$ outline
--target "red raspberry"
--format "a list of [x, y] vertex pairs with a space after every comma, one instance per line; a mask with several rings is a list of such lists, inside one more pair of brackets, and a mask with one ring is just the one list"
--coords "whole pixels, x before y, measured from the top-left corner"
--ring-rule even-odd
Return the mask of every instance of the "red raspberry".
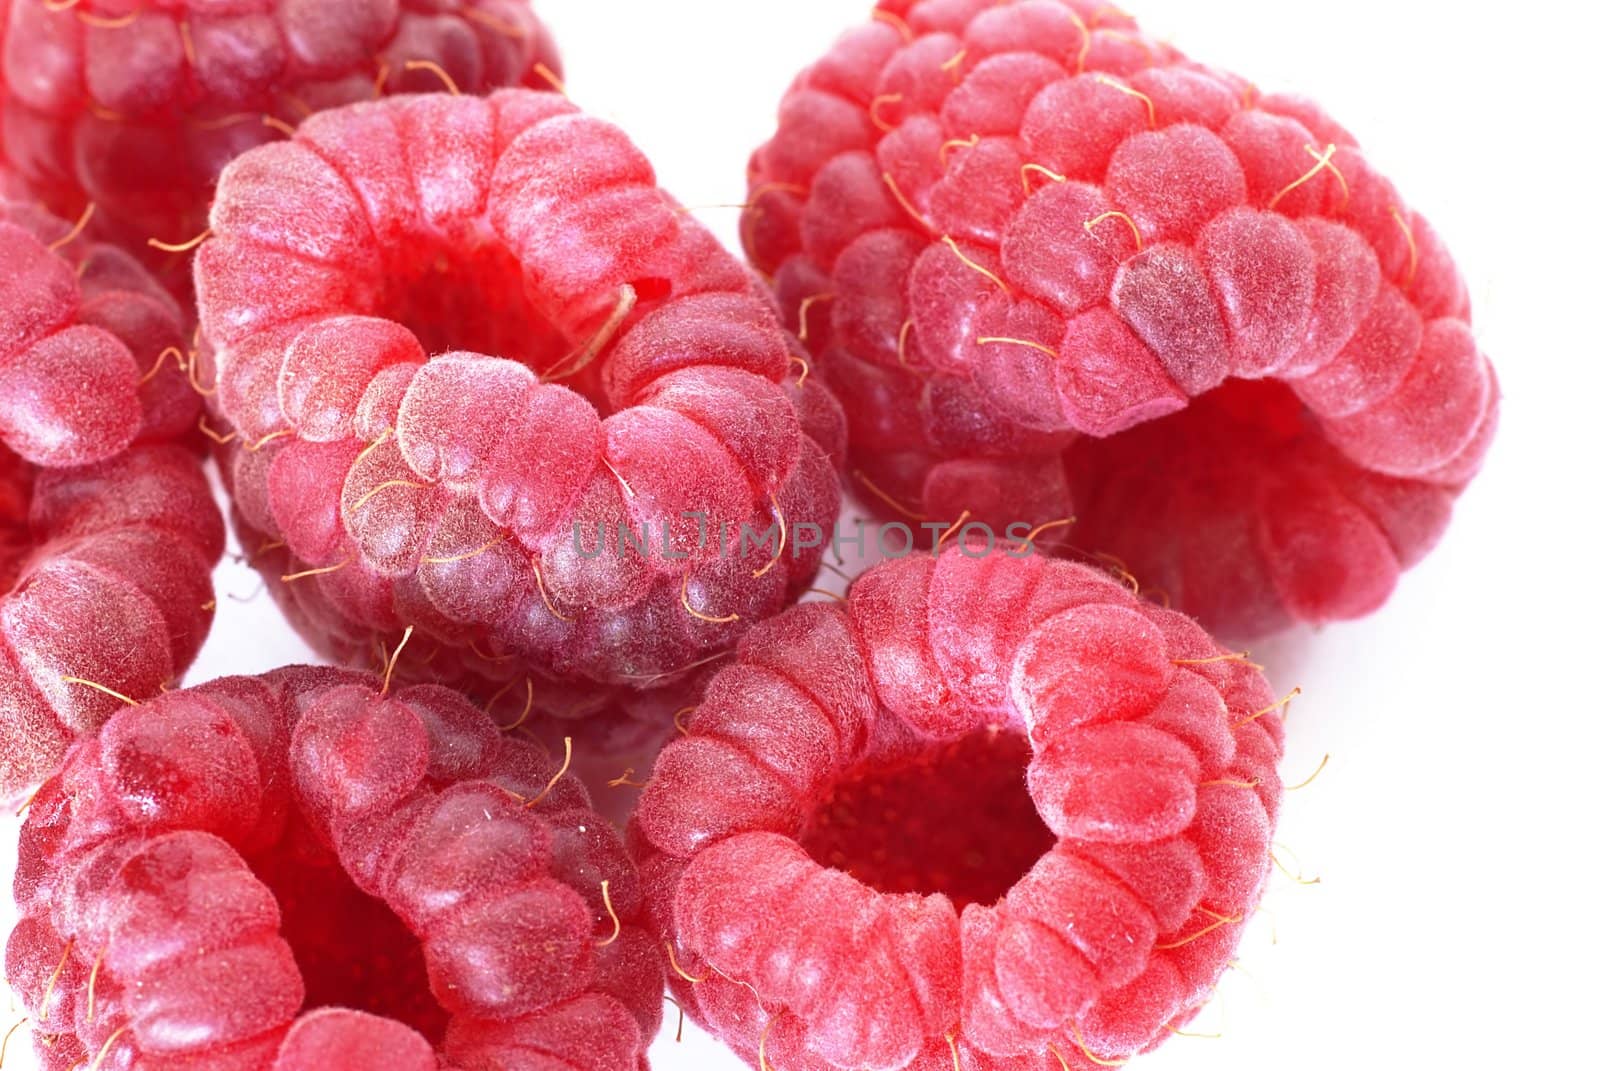
[[0, 447], [0, 640], [0, 795], [8, 797], [52, 774], [75, 737], [93, 732], [122, 705], [119, 695], [139, 700], [156, 695], [189, 667], [209, 630], [215, 606], [210, 576], [222, 553], [224, 529], [201, 466], [191, 452], [173, 445], [139, 446], [109, 461], [76, 470], [37, 470]]
[[[428, 95], [353, 106], [309, 118], [293, 141], [249, 152], [225, 171], [196, 270], [204, 354], [216, 362], [219, 411], [238, 430], [224, 461], [244, 526], [294, 555], [284, 572], [298, 625], [322, 648], [344, 658], [394, 645], [404, 627], [416, 626], [421, 644], [400, 666], [408, 677], [465, 683], [508, 697], [513, 715], [527, 701], [562, 706], [561, 686], [580, 691], [590, 707], [606, 702], [607, 689], [665, 686], [731, 646], [746, 627], [791, 603], [811, 582], [820, 562], [819, 540], [790, 537], [804, 524], [832, 530], [840, 496], [831, 456], [842, 453], [843, 419], [827, 390], [790, 374], [805, 365], [753, 277], [656, 185], [649, 164], [616, 128], [581, 114], [557, 94], [505, 90], [486, 99]], [[762, 549], [739, 545], [742, 525], [774, 536]], [[609, 550], [594, 554], [602, 525]]]
[[74, 749], [65, 767], [34, 799], [22, 835], [15, 891], [21, 919], [7, 946], [7, 975], [32, 1016], [43, 1066], [206, 1068], [210, 1071], [394, 1068], [570, 1067], [582, 1071], [637, 1071], [660, 1018], [662, 969], [656, 943], [645, 928], [641, 885], [617, 833], [594, 814], [582, 786], [560, 774], [543, 750], [511, 740], [459, 695], [435, 686], [389, 692], [376, 678], [334, 670], [295, 668], [255, 678], [229, 678], [126, 709]]
[[170, 296], [126, 254], [113, 247], [86, 241], [75, 228], [35, 207], [0, 198], [0, 442], [32, 464], [54, 467], [93, 464], [113, 456], [135, 441], [145, 443], [172, 440], [191, 434], [201, 403], [184, 374], [188, 364], [183, 312]]
[[0, 794], [8, 795], [51, 774], [73, 737], [96, 728], [117, 708], [119, 700], [76, 679], [135, 698], [148, 698], [188, 668], [209, 628], [213, 609], [210, 575], [221, 553], [224, 530], [197, 457], [167, 441], [192, 435], [201, 400], [188, 381], [187, 341], [179, 306], [132, 258], [114, 247], [89, 242], [74, 228], [38, 208], [0, 199], [0, 593]]
[[71, 3], [0, 0], [0, 151], [25, 178], [31, 195], [73, 219], [90, 201], [97, 206], [97, 231], [163, 266], [163, 280], [177, 290], [187, 289], [188, 257], [153, 253], [145, 243], [153, 238], [179, 244], [201, 230], [218, 173], [227, 161], [316, 110], [372, 98], [375, 94], [439, 89], [442, 81], [471, 94], [520, 83], [545, 87], [558, 78], [559, 64], [549, 38], [525, 0], [159, 0], [77, 0]]
[[1131, 570], [1210, 623], [1235, 636], [1370, 613], [1443, 533], [1453, 501], [1477, 469], [1493, 435], [1499, 390], [1471, 335], [1466, 287], [1435, 232], [1370, 164], [1351, 136], [1307, 100], [1259, 95], [1246, 81], [1189, 61], [1098, 0], [885, 0], [874, 23], [850, 34], [789, 91], [775, 139], [754, 155], [744, 239], [848, 408], [856, 482], [885, 513], [949, 521], [963, 513], [996, 526], [1080, 516], [1079, 545], [1124, 556]]
[[806, 604], [753, 630], [657, 766], [633, 827], [652, 911], [677, 965], [675, 988], [695, 1017], [757, 1067], [949, 1070], [953, 1057], [967, 1069], [1080, 1069], [1155, 1047], [1199, 1009], [1227, 964], [1264, 887], [1281, 787], [1276, 771], [1282, 730], [1266, 680], [1256, 668], [1219, 647], [1190, 618], [1143, 602], [1089, 566], [1005, 552], [980, 557], [970, 547], [883, 564], [858, 580], [846, 606]]

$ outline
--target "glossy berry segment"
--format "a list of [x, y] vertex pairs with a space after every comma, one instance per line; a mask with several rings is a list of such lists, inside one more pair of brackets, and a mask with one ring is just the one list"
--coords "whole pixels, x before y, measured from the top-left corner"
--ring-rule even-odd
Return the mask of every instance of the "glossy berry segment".
[[1436, 233], [1376, 169], [1351, 136], [1309, 100], [1261, 94], [1244, 79], [1189, 61], [1113, 7], [1088, 0], [891, 0], [799, 78], [783, 103], [777, 136], [753, 155], [744, 241], [849, 411], [854, 481], [863, 498], [891, 519], [1043, 524], [1077, 515], [1080, 548], [1117, 555], [1142, 582], [1234, 637], [1371, 613], [1444, 532], [1453, 502], [1480, 466], [1494, 433], [1499, 394], [1491, 368], [1473, 341], [1466, 285]]
[[674, 957], [669, 981], [696, 1019], [755, 1067], [830, 1069], [966, 1068], [1086, 1071], [1158, 1046], [1208, 1000], [1263, 892], [1279, 801], [1280, 709], [1259, 669], [1219, 646], [1190, 618], [1143, 601], [1090, 567], [1011, 550], [980, 556], [975, 543], [879, 565], [855, 582], [846, 606], [807, 604], [754, 629], [658, 762], [632, 828], [653, 917]]
[[381, 660], [408, 626], [418, 633], [401, 675], [468, 684], [516, 718], [533, 704], [574, 714], [568, 695], [598, 710], [612, 693], [671, 686], [732, 646], [749, 625], [784, 608], [810, 585], [837, 514], [844, 420], [752, 275], [657, 186], [650, 165], [617, 128], [583, 115], [558, 94], [506, 90], [484, 99], [433, 94], [352, 106], [309, 118], [293, 141], [247, 153], [225, 171], [197, 269], [203, 357], [215, 366], [217, 410], [235, 435], [223, 448], [228, 481], [245, 528], [292, 559], [272, 573], [299, 627], [331, 654]]
[[79, 229], [32, 205], [0, 198], [0, 443], [27, 462], [44, 467], [80, 466], [105, 461], [132, 444], [171, 441], [190, 436], [202, 406], [186, 375], [188, 346], [182, 309], [131, 256], [114, 247], [85, 239]]
[[219, 1071], [309, 1071], [313, 1069], [570, 1068], [579, 1071], [638, 1071], [661, 1014], [662, 959], [646, 927], [641, 886], [619, 835], [590, 809], [588, 795], [538, 747], [511, 739], [457, 693], [431, 686], [393, 690], [374, 677], [332, 669], [290, 668], [259, 677], [224, 679], [125, 709], [74, 748], [63, 769], [33, 799], [22, 834], [15, 890], [20, 920], [7, 945], [7, 975], [31, 1019], [42, 1067], [202, 1067]]
[[202, 231], [215, 182], [224, 164], [245, 150], [275, 140], [313, 111], [393, 93], [451, 88], [473, 94], [520, 84], [548, 88], [560, 78], [554, 45], [526, 0], [254, 0], [163, 0], [158, 5], [109, 0], [45, 3], [38, 0], [0, 0], [0, 150], [32, 198], [73, 219], [91, 202], [95, 204], [95, 232], [147, 257], [174, 292], [187, 289], [189, 257], [150, 249], [149, 239], [180, 245]]

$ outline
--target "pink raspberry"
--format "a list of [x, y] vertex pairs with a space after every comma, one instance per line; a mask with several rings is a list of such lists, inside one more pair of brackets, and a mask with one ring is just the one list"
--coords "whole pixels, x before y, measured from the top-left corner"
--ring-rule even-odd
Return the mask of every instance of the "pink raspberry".
[[646, 929], [641, 885], [619, 835], [591, 811], [587, 794], [539, 749], [510, 739], [456, 693], [433, 686], [390, 691], [375, 678], [336, 670], [294, 668], [259, 677], [225, 679], [124, 710], [80, 744], [32, 802], [22, 835], [15, 892], [21, 919], [7, 946], [7, 975], [33, 1021], [42, 1066], [160, 1067], [240, 1071], [559, 1067], [583, 1071], [638, 1071], [660, 1018], [662, 967], [657, 944]]
[[1079, 546], [1122, 556], [1133, 573], [1230, 636], [1364, 615], [1385, 602], [1398, 578], [1442, 536], [1454, 500], [1478, 469], [1494, 432], [1499, 390], [1471, 335], [1466, 287], [1438, 236], [1371, 165], [1348, 133], [1305, 99], [1259, 95], [1247, 81], [1188, 61], [1112, 7], [1085, 0], [885, 0], [872, 21], [803, 73], [783, 103], [777, 136], [754, 155], [744, 240], [757, 266], [772, 275], [785, 308], [849, 410], [855, 483], [885, 515], [949, 521], [962, 514], [998, 526], [1080, 517]]
[[876, 1069], [1031, 1071], [1091, 1069], [1156, 1046], [1197, 1012], [1226, 966], [1262, 893], [1281, 790], [1279, 705], [1258, 669], [1220, 647], [1191, 619], [1140, 600], [1093, 568], [1007, 550], [980, 558], [970, 545], [877, 566], [855, 583], [846, 606], [806, 604], [752, 630], [657, 766], [632, 827], [653, 917], [672, 955], [670, 981], [694, 1017], [757, 1068]]
[[388, 93], [439, 89], [442, 82], [469, 94], [522, 83], [547, 87], [560, 76], [554, 46], [526, 0], [164, 0], [78, 0], [72, 3], [0, 0], [0, 152], [25, 179], [30, 195], [72, 219], [93, 202], [97, 232], [147, 257], [176, 292], [188, 287], [188, 256], [151, 251], [148, 239], [180, 244], [202, 230], [216, 178], [226, 161], [301, 121], [310, 112]]
[[486, 99], [430, 95], [358, 105], [310, 117], [293, 140], [248, 152], [225, 171], [196, 269], [204, 356], [217, 367], [217, 408], [238, 434], [225, 448], [226, 475], [245, 528], [293, 557], [278, 575], [297, 624], [326, 651], [344, 659], [392, 651], [407, 626], [418, 632], [402, 676], [465, 683], [509, 708], [603, 706], [611, 692], [670, 685], [731, 647], [745, 628], [787, 606], [812, 583], [824, 541], [800, 531], [831, 532], [840, 496], [832, 457], [843, 452], [843, 419], [827, 390], [806, 378], [805, 363], [755, 279], [656, 185], [650, 165], [620, 132], [549, 93], [504, 90]]

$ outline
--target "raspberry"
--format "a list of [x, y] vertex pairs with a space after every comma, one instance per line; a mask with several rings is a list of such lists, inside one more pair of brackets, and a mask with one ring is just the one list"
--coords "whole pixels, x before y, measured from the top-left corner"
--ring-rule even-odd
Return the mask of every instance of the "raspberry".
[[[399, 669], [405, 678], [464, 683], [517, 709], [607, 702], [608, 692], [673, 685], [802, 593], [820, 565], [821, 540], [793, 536], [803, 526], [832, 527], [840, 494], [831, 456], [842, 452], [843, 419], [829, 393], [813, 381], [754, 278], [655, 184], [650, 165], [616, 128], [580, 114], [557, 94], [505, 90], [486, 99], [439, 95], [398, 98], [317, 114], [288, 142], [248, 152], [225, 171], [196, 270], [204, 356], [218, 368], [218, 408], [239, 436], [225, 446], [224, 469], [245, 528], [294, 557], [279, 575], [298, 626], [327, 652], [346, 659], [393, 648], [408, 625], [419, 637]], [[741, 543], [743, 525], [773, 538], [759, 549]]]
[[64, 4], [24, 0], [0, 0], [0, 152], [25, 179], [30, 195], [73, 219], [89, 202], [97, 205], [97, 232], [149, 258], [176, 292], [188, 287], [188, 256], [151, 251], [147, 239], [178, 243], [202, 230], [212, 190], [223, 164], [244, 150], [279, 137], [281, 126], [295, 124], [311, 111], [370, 98], [379, 93], [438, 89], [442, 81], [469, 94], [521, 83], [545, 87], [558, 78], [559, 64], [548, 36], [525, 0], [230, 0], [226, 3], [168, 0], [152, 6], [127, 0], [85, 0]]
[[189, 668], [209, 630], [214, 606], [210, 576], [223, 551], [223, 526], [201, 466], [190, 451], [173, 445], [139, 446], [97, 465], [67, 470], [39, 470], [0, 447], [0, 635], [0, 795], [9, 796], [51, 775], [74, 738], [93, 732], [122, 705], [119, 696], [140, 700], [155, 695]]
[[687, 724], [687, 735], [663, 752], [632, 827], [653, 917], [674, 957], [674, 987], [696, 1018], [756, 1067], [944, 1069], [948, 1068], [1081, 1069], [1152, 1048], [1199, 1010], [1230, 958], [1265, 885], [1281, 785], [1275, 770], [1283, 732], [1265, 679], [1257, 669], [1216, 645], [1190, 618], [1143, 602], [1093, 568], [1009, 551], [982, 558], [967, 545], [939, 556], [915, 555], [871, 569], [853, 586], [847, 606], [808, 603], [752, 630]]
[[459, 695], [430, 685], [390, 692], [375, 678], [338, 670], [294, 668], [259, 677], [225, 679], [123, 710], [73, 750], [63, 770], [34, 798], [22, 835], [15, 891], [21, 919], [7, 946], [7, 974], [32, 1016], [44, 1065], [203, 1067], [217, 1071], [400, 1068], [570, 1067], [584, 1071], [636, 1071], [659, 1020], [662, 965], [644, 923], [641, 885], [619, 835], [592, 812], [586, 792], [535, 747], [511, 740]]
[[[436, 684], [441, 680], [480, 697], [478, 701], [500, 724], [558, 750], [570, 736], [574, 741], [573, 774], [592, 789], [616, 776], [625, 763], [647, 766], [676, 730], [674, 718], [697, 702], [720, 658], [689, 668], [669, 681], [645, 682], [656, 686], [601, 687], [592, 682], [540, 679], [536, 687], [531, 674], [495, 684], [489, 673], [510, 673], [517, 662], [510, 657], [488, 660], [469, 647], [474, 666], [459, 666], [459, 654], [424, 637], [413, 640], [418, 646], [400, 659], [397, 676]], [[317, 585], [294, 578], [302, 568], [287, 547], [253, 529], [235, 507], [230, 518], [243, 546], [261, 548], [249, 559], [291, 626], [333, 664], [352, 666], [384, 664], [397, 639], [379, 636], [351, 621], [344, 610]], [[597, 791], [597, 809], [617, 822], [625, 821], [633, 803], [629, 794]]]
[[74, 736], [95, 729], [118, 705], [114, 697], [68, 678], [139, 699], [154, 694], [188, 667], [209, 628], [213, 606], [209, 576], [222, 551], [222, 525], [196, 456], [170, 442], [191, 436], [201, 400], [191, 387], [182, 312], [173, 298], [125, 252], [89, 241], [75, 228], [36, 207], [0, 199], [0, 585], [0, 695], [0, 793], [12, 793], [50, 774]]
[[1078, 514], [1077, 545], [1122, 556], [1130, 570], [1209, 624], [1237, 637], [1366, 614], [1385, 602], [1398, 578], [1442, 536], [1453, 502], [1476, 471], [1493, 435], [1499, 390], [1472, 338], [1464, 282], [1431, 226], [1404, 203], [1343, 129], [1305, 99], [1260, 95], [1243, 79], [1188, 61], [1113, 8], [1083, 0], [885, 0], [874, 23], [850, 34], [799, 79], [784, 101], [777, 136], [754, 155], [744, 240], [848, 409], [856, 484], [886, 517], [1040, 524]]
[[125, 252], [83, 239], [78, 230], [35, 207], [0, 199], [0, 442], [30, 463], [51, 468], [103, 462], [136, 441], [146, 443], [174, 440], [191, 433], [201, 402], [184, 375], [187, 363], [182, 310]]

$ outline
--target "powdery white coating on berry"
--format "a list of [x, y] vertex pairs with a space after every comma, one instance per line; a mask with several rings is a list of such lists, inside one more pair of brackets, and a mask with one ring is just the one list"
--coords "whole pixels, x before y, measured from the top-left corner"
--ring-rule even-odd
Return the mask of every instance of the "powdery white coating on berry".
[[808, 604], [755, 628], [657, 765], [632, 827], [653, 916], [678, 963], [673, 987], [694, 1016], [756, 1067], [892, 1071], [961, 1068], [1083, 1070], [1155, 1047], [1199, 1010], [1226, 966], [1264, 887], [1282, 785], [1275, 770], [1283, 734], [1271, 690], [1259, 670], [1219, 646], [1191, 619], [1142, 601], [1095, 570], [1064, 561], [996, 554], [980, 560], [955, 547], [878, 566], [855, 583], [846, 606]]
[[798, 79], [782, 105], [778, 134], [752, 158], [744, 241], [846, 405], [861, 497], [892, 519], [1046, 523], [1077, 514], [1076, 544], [1119, 556], [1140, 580], [1232, 637], [1363, 615], [1383, 604], [1403, 571], [1432, 548], [1492, 440], [1500, 396], [1490, 367], [1473, 342], [1465, 283], [1433, 230], [1375, 169], [1349, 134], [1306, 99], [1262, 95], [1245, 80], [1190, 61], [1099, 0], [884, 0], [873, 23], [852, 32]]
[[[228, 480], [246, 528], [294, 558], [277, 575], [299, 625], [322, 647], [346, 659], [391, 649], [405, 626], [419, 630], [401, 675], [472, 683], [514, 719], [531, 702], [562, 708], [564, 687], [603, 703], [607, 691], [667, 686], [731, 647], [747, 626], [786, 607], [812, 582], [823, 548], [798, 540], [800, 524], [833, 530], [840, 495], [832, 457], [843, 453], [843, 419], [826, 388], [804, 380], [796, 344], [750, 274], [656, 185], [648, 162], [615, 127], [583, 115], [555, 94], [505, 90], [486, 99], [438, 95], [396, 98], [315, 115], [292, 141], [249, 152], [226, 170], [196, 267], [205, 360], [216, 366], [218, 411], [239, 433], [225, 453]], [[740, 544], [744, 527], [773, 537], [761, 548]]]
[[311, 112], [391, 93], [430, 91], [449, 86], [473, 95], [517, 84], [549, 89], [561, 70], [553, 43], [526, 0], [228, 0], [165, 0], [155, 5], [118, 0], [78, 0], [69, 4], [0, 0], [0, 150], [27, 189], [27, 195], [74, 219], [90, 201], [97, 205], [95, 231], [146, 258], [173, 290], [186, 290], [189, 258], [148, 250], [148, 238], [180, 244], [202, 231], [213, 188], [223, 165], [245, 150], [282, 137], [281, 125], [295, 126]]
[[64, 767], [33, 799], [22, 835], [15, 892], [21, 920], [7, 947], [7, 973], [31, 1018], [43, 1067], [63, 1069], [104, 1056], [102, 1067], [200, 1067], [230, 1071], [563, 1067], [581, 1071], [638, 1071], [660, 1019], [661, 958], [646, 925], [641, 885], [619, 835], [590, 809], [588, 795], [540, 749], [511, 739], [458, 694], [431, 685], [386, 692], [376, 678], [338, 670], [293, 667], [260, 677], [225, 679], [125, 709], [74, 748]]

